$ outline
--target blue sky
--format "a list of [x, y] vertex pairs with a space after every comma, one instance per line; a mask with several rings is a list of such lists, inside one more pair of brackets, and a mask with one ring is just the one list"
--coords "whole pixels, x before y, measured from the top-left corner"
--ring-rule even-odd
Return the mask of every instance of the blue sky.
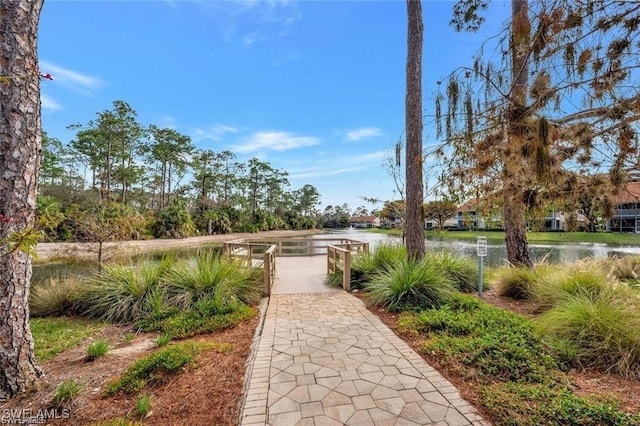
[[[113, 100], [127, 101], [137, 112], [140, 123], [172, 128], [191, 137], [197, 148], [234, 151], [242, 162], [254, 156], [288, 172], [292, 190], [309, 183], [319, 189], [323, 206], [347, 203], [352, 209], [367, 203], [359, 197], [394, 198], [394, 182], [382, 165], [397, 140], [403, 137], [406, 51], [406, 4], [402, 1], [262, 1], [258, 0], [218, 1], [80, 1], [46, 0], [40, 20], [39, 51], [41, 73], [53, 75], [53, 81], [42, 80], [43, 129], [66, 143], [75, 136], [66, 126], [90, 121], [97, 112], [112, 108]], [[423, 86], [425, 117], [424, 146], [436, 143], [432, 115], [436, 82], [458, 66], [472, 64], [471, 58], [486, 37], [495, 34], [510, 10], [510, 3], [494, 0], [480, 34], [456, 34], [449, 26], [453, 1], [424, 1], [425, 41], [423, 57]]]

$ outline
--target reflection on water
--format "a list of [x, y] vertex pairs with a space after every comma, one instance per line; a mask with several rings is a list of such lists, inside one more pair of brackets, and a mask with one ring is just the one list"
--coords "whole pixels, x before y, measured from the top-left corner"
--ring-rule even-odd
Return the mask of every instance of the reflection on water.
[[[529, 251], [535, 263], [546, 258], [548, 263], [569, 263], [586, 258], [596, 258], [631, 255], [640, 255], [640, 246], [621, 246], [598, 243], [534, 243], [529, 245]], [[445, 238], [447, 239], [429, 239], [425, 242], [427, 250], [446, 250], [463, 256], [476, 257], [476, 242], [471, 240]], [[400, 237], [350, 229], [333, 231], [326, 234], [316, 234], [316, 238], [325, 238], [329, 235], [339, 234], [340, 236], [369, 243], [372, 248], [379, 244], [387, 242], [401, 243]], [[494, 266], [506, 264], [506, 249], [504, 245], [493, 241], [488, 241], [487, 254], [485, 261], [486, 265]]]

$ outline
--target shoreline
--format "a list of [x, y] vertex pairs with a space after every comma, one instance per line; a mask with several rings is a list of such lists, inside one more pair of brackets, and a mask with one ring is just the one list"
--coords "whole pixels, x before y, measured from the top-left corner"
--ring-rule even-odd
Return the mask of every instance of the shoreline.
[[[231, 240], [245, 238], [285, 238], [319, 234], [325, 231], [314, 229], [312, 230], [286, 230], [264, 231], [256, 233], [236, 233], [189, 237], [181, 239], [164, 239], [134, 240], [105, 242], [102, 249], [106, 252], [115, 250], [131, 252], [126, 254], [133, 254], [178, 248], [195, 248], [212, 243], [223, 243]], [[37, 256], [36, 262], [58, 258], [78, 257], [77, 258], [97, 256], [97, 249], [98, 243], [90, 242], [52, 242], [48, 243], [39, 243], [35, 249]]]

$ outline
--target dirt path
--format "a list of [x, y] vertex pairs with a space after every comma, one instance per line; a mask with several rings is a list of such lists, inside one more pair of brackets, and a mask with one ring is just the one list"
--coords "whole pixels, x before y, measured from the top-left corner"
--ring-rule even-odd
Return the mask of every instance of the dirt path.
[[[320, 230], [304, 230], [300, 231], [266, 231], [258, 233], [236, 233], [175, 239], [136, 240], [104, 243], [103, 251], [111, 253], [125, 251], [129, 254], [175, 248], [193, 248], [212, 243], [218, 243], [243, 238], [268, 238], [295, 237], [320, 233]], [[59, 257], [97, 257], [97, 243], [89, 243], [60, 242], [62, 243], [39, 243], [36, 249], [39, 260], [47, 260]]]

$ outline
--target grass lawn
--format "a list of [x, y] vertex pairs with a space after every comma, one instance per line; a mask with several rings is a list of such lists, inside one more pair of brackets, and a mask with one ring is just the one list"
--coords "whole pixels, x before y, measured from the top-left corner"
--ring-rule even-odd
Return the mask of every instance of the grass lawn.
[[105, 322], [83, 318], [57, 317], [48, 317], [46, 318], [30, 318], [30, 325], [34, 340], [35, 351], [35, 355], [38, 362], [43, 362], [52, 358], [67, 349], [75, 346], [83, 340], [104, 328], [107, 324]]
[[[527, 232], [527, 238], [529, 242], [568, 242], [604, 243], [609, 244], [640, 245], [640, 235], [628, 233], [609, 233], [563, 232]], [[488, 240], [495, 242], [504, 242], [505, 232], [495, 231], [425, 231], [426, 238], [441, 238], [464, 239], [475, 240], [477, 236], [486, 236]], [[371, 229], [370, 232], [383, 233], [393, 235], [400, 235], [400, 230], [394, 229]]]

